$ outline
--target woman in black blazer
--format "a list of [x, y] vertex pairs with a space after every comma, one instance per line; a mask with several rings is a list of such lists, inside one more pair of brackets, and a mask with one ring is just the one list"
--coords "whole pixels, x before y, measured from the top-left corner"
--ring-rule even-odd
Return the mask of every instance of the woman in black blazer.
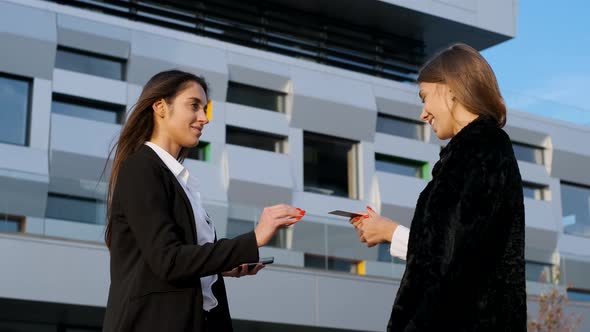
[[239, 277], [248, 274], [256, 274], [263, 266], [259, 264], [252, 272], [244, 264], [259, 261], [258, 247], [265, 245], [279, 228], [292, 225], [303, 217], [305, 211], [286, 205], [281, 205], [265, 208], [254, 231], [231, 239], [216, 239], [212, 222], [202, 207], [194, 178], [181, 164], [191, 147], [196, 146], [204, 126], [208, 123], [208, 86], [202, 78], [190, 73], [174, 70], [158, 73], [149, 80], [124, 127], [117, 144], [108, 190], [108, 221], [105, 239], [110, 251], [111, 282], [103, 329], [109, 331], [232, 331], [232, 325], [222, 276]]
[[525, 241], [525, 226], [522, 182], [510, 139], [502, 129], [506, 120], [506, 109], [494, 74], [490, 66], [476, 50], [464, 44], [456, 44], [444, 50], [424, 66], [419, 73], [420, 96], [424, 104], [421, 119], [429, 123], [440, 139], [452, 139], [440, 153], [440, 159], [433, 167], [431, 180], [419, 196], [408, 239], [403, 227], [369, 209], [365, 218], [351, 220], [358, 230], [361, 240], [371, 246], [383, 241], [393, 241], [402, 257], [399, 242], [407, 242], [407, 265], [393, 307], [387, 331], [403, 332], [418, 331], [526, 331], [526, 298], [524, 249]]

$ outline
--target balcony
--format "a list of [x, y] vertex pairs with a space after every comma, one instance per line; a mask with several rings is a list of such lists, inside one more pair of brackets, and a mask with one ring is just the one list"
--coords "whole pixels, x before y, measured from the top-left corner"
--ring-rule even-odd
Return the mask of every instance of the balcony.
[[287, 202], [292, 200], [293, 179], [291, 172], [290, 160], [288, 155], [229, 144], [226, 147], [226, 153], [228, 176], [227, 175], [228, 197], [230, 202], [238, 202], [244, 204], [250, 204], [264, 206]]

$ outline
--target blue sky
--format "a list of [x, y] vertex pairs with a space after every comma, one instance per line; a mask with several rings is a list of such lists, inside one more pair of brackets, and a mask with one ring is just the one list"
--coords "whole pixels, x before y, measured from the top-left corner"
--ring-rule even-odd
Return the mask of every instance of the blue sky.
[[590, 126], [590, 0], [555, 1], [520, 0], [518, 4], [518, 26], [516, 38], [481, 52], [493, 68], [497, 76], [501, 90], [510, 108], [518, 109]]

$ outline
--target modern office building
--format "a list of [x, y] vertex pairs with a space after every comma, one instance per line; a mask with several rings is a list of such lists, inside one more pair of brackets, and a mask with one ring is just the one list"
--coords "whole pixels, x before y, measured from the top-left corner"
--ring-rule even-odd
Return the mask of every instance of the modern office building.
[[[284, 202], [306, 209], [308, 214], [298, 225], [281, 231], [260, 256], [275, 256], [275, 263], [255, 277], [226, 280], [236, 331], [384, 331], [404, 267], [403, 261], [390, 258], [386, 243], [369, 249], [362, 245], [346, 219], [326, 214], [333, 209], [362, 210], [368, 205], [409, 227], [417, 197], [427, 182], [443, 143], [418, 119], [421, 105], [414, 82], [419, 66], [440, 47], [459, 40], [483, 50], [516, 36], [517, 0], [323, 0], [207, 1], [89, 0], [0, 0], [0, 331], [100, 331], [109, 283], [109, 255], [104, 243], [106, 176], [101, 176], [108, 154], [145, 81], [161, 70], [177, 68], [204, 75], [211, 85], [214, 117], [184, 165], [200, 179], [202, 196], [220, 237], [231, 237], [252, 229], [263, 206]], [[510, 109], [506, 130], [512, 138], [525, 184], [527, 273], [530, 315], [536, 316], [538, 295], [556, 282], [572, 296], [568, 309], [586, 316], [584, 328], [590, 330], [590, 128]]]

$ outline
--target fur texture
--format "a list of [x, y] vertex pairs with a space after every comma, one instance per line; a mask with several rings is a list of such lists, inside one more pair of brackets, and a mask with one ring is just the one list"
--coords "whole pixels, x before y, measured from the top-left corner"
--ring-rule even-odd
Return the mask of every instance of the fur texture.
[[522, 181], [509, 136], [492, 119], [481, 116], [460, 131], [440, 153], [440, 159], [433, 168], [433, 177], [419, 197], [411, 227], [406, 269], [397, 294], [388, 326], [388, 331], [400, 332], [419, 331], [526, 331], [526, 291], [524, 249], [525, 241], [525, 226]]

